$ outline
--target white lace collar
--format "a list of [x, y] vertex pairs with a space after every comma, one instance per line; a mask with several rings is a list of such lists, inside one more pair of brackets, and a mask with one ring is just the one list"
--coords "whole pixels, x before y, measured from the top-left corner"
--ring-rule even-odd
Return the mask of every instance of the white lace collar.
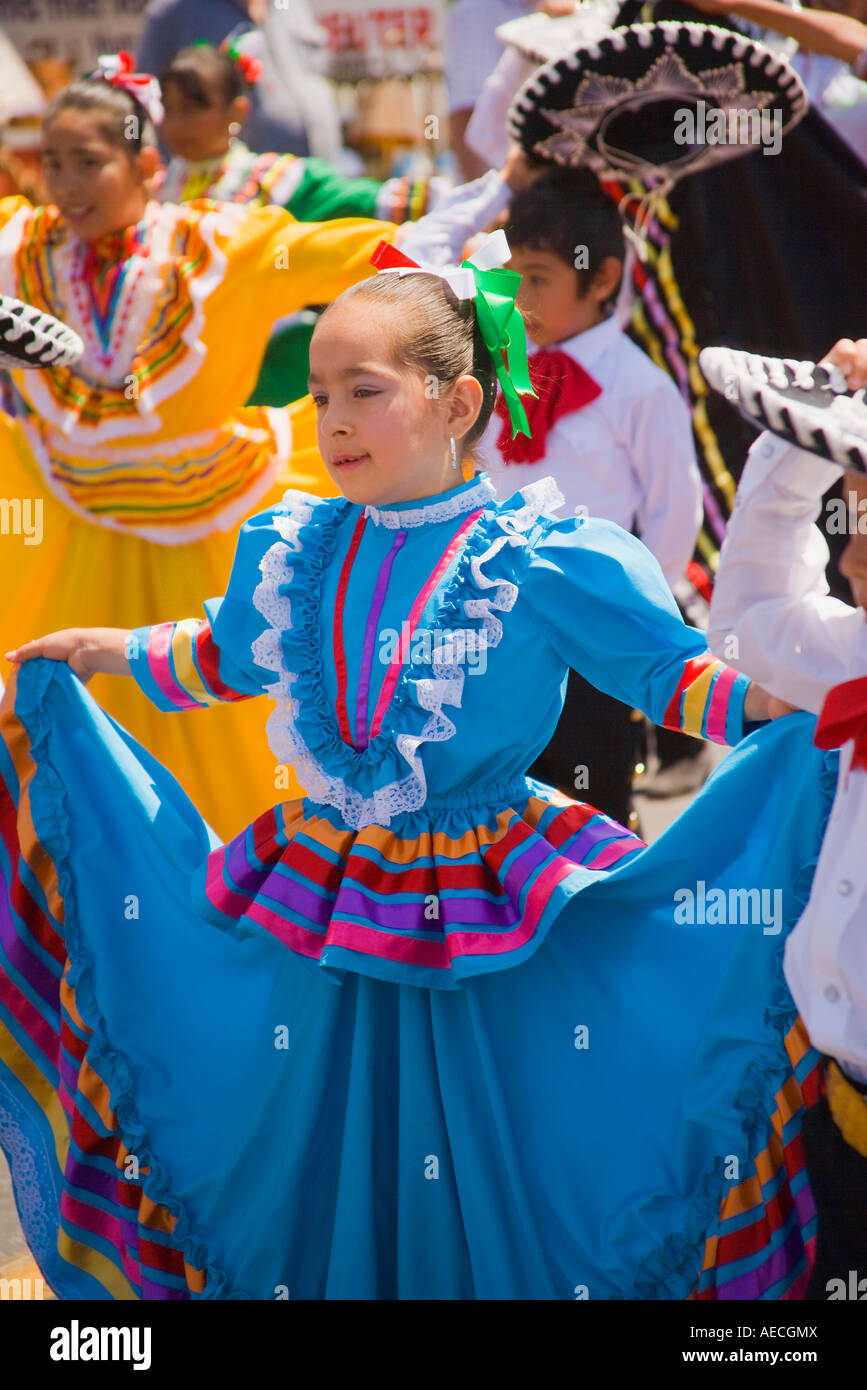
[[484, 506], [496, 495], [495, 489], [484, 472], [463, 485], [432, 497], [379, 507], [367, 505], [363, 514], [377, 525], [394, 530], [403, 530], [446, 521]]

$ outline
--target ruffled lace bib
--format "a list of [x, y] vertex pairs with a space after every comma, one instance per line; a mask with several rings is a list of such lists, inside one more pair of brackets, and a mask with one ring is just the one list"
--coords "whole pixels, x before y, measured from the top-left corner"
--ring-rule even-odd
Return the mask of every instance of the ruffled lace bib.
[[[519, 505], [493, 502], [486, 479], [438, 505], [444, 512], [426, 519], [443, 521], [476, 508], [488, 497], [484, 512], [470, 530], [452, 574], [437, 591], [437, 626], [451, 635], [433, 649], [431, 675], [423, 675], [412, 657], [403, 667], [379, 732], [362, 752], [341, 739], [335, 713], [325, 695], [321, 676], [324, 658], [319, 627], [323, 577], [333, 557], [340, 528], [354, 508], [345, 499], [322, 499], [291, 491], [283, 498], [289, 512], [274, 517], [282, 540], [269, 548], [260, 564], [262, 578], [252, 600], [270, 626], [252, 646], [256, 664], [275, 673], [275, 681], [267, 688], [277, 704], [268, 724], [269, 743], [278, 761], [294, 765], [312, 800], [336, 809], [348, 827], [358, 830], [373, 824], [388, 825], [395, 816], [420, 809], [429, 798], [421, 751], [423, 744], [451, 740], [457, 729], [443, 708], [460, 709], [465, 675], [461, 654], [471, 644], [480, 649], [497, 647], [504, 629], [499, 615], [511, 611], [519, 592], [515, 582], [488, 573], [490, 563], [505, 546], [526, 546], [529, 532], [541, 515], [562, 505], [562, 497], [552, 478], [543, 478], [522, 489]], [[373, 521], [393, 528], [423, 524], [410, 519], [420, 511], [367, 508]]]

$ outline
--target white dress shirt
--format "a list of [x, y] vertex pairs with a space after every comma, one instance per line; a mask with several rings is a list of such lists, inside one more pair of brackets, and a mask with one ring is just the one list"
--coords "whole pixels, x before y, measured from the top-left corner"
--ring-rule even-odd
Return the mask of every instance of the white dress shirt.
[[[867, 619], [864, 612], [830, 596], [824, 573], [828, 558], [827, 544], [815, 524], [824, 492], [841, 476], [842, 469], [764, 433], [751, 449], [723, 546], [710, 614], [710, 650], [789, 703], [818, 714], [831, 686], [867, 675]], [[853, 748], [851, 741], [842, 748], [837, 790], [807, 907], [785, 945], [785, 976], [814, 1045], [839, 1061], [845, 1072], [867, 1084], [867, 772], [850, 768]]]
[[547, 474], [553, 477], [565, 498], [565, 510], [612, 520], [628, 531], [635, 529], [657, 559], [670, 586], [681, 580], [692, 556], [702, 517], [702, 486], [694, 451], [690, 414], [672, 379], [623, 333], [615, 315], [556, 346], [585, 368], [602, 389], [602, 394], [586, 406], [557, 420], [547, 437], [545, 457], [537, 464], [505, 464], [497, 446], [503, 419], [495, 414], [476, 450], [477, 464], [487, 469], [501, 498]]

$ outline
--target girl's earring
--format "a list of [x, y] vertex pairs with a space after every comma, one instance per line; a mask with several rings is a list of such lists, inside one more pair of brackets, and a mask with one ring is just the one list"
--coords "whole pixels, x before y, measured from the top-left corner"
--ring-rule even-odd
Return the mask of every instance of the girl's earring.
[[234, 138], [238, 136], [241, 130], [241, 125], [237, 122], [232, 122], [229, 126], [229, 135]]
[[454, 436], [450, 436], [450, 443], [451, 465], [453, 469], [457, 470], [458, 466], [456, 447]]

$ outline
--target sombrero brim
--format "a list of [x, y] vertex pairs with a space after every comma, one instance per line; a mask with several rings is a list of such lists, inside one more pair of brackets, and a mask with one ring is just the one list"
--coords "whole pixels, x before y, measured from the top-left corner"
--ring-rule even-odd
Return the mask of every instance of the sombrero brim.
[[76, 333], [58, 319], [10, 296], [0, 295], [0, 367], [16, 369], [27, 368], [66, 367], [78, 360], [84, 352], [84, 344]]
[[867, 473], [867, 406], [864, 389], [851, 394], [842, 375], [837, 369], [788, 359], [775, 359], [721, 347], [702, 349], [698, 363], [709, 385], [731, 402], [746, 419], [807, 451], [844, 467]]
[[763, 147], [769, 152], [779, 148], [778, 139], [807, 113], [808, 97], [797, 73], [762, 44], [739, 33], [709, 25], [665, 22], [612, 29], [601, 39], [538, 69], [517, 94], [509, 115], [510, 133], [531, 156], [565, 166], [588, 166], [601, 177], [637, 177], [652, 186], [669, 183], [689, 173]]

